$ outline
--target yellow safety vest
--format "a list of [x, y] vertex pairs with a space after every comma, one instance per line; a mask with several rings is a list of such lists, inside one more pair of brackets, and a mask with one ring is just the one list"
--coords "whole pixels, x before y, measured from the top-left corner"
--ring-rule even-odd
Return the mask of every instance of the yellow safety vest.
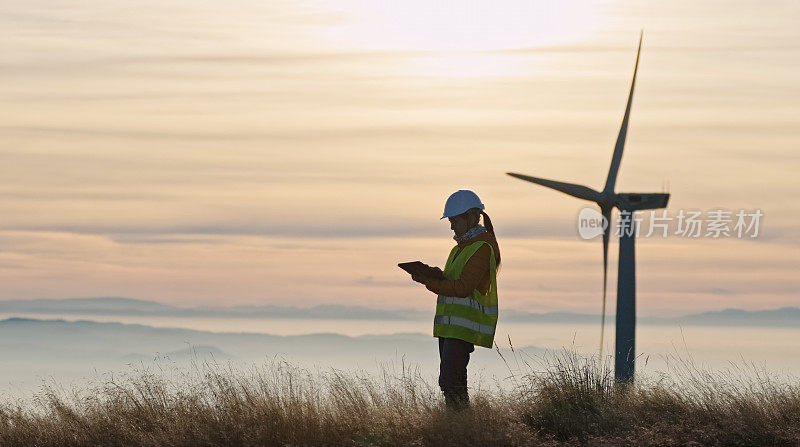
[[463, 268], [474, 253], [484, 244], [488, 245], [490, 249], [490, 284], [486, 295], [481, 294], [477, 289], [473, 290], [470, 296], [465, 298], [438, 295], [433, 333], [434, 337], [443, 337], [460, 339], [482, 347], [492, 348], [498, 314], [498, 304], [496, 274], [496, 261], [493, 247], [487, 241], [477, 241], [466, 247], [456, 256], [458, 245], [452, 249], [445, 266], [443, 273], [444, 277], [451, 280], [456, 280], [460, 278]]

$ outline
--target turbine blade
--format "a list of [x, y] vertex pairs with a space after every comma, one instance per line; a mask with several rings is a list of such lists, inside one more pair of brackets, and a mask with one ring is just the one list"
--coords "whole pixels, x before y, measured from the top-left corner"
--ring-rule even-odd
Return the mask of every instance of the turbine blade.
[[616, 143], [606, 183], [603, 191], [607, 193], [613, 193], [623, 151], [626, 137], [636, 78], [643, 35], [643, 31], [641, 31], [633, 77], [628, 98], [625, 112], [618, 137]]
[[608, 254], [609, 236], [611, 229], [611, 215], [612, 207], [601, 208], [601, 212], [603, 217], [607, 223], [607, 227], [604, 229], [603, 238], [603, 282], [602, 305], [601, 320], [600, 351], [600, 365], [602, 368], [603, 362], [604, 328], [606, 317], [607, 276]]
[[603, 198], [601, 193], [585, 186], [551, 180], [524, 175], [516, 173], [506, 173], [509, 175], [516, 178], [551, 188], [580, 199], [598, 202]]

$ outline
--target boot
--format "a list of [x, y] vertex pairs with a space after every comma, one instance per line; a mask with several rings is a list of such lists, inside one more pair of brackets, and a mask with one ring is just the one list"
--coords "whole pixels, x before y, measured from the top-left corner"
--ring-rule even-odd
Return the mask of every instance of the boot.
[[451, 411], [460, 412], [469, 408], [469, 396], [466, 387], [449, 387], [443, 390], [446, 405]]

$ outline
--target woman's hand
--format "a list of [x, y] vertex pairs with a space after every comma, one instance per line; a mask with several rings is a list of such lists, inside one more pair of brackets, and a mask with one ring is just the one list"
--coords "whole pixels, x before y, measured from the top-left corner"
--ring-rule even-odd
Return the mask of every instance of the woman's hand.
[[428, 267], [428, 270], [422, 273], [412, 274], [412, 280], [419, 283], [424, 284], [428, 281], [432, 279], [444, 279], [443, 272], [439, 267], [425, 266]]
[[412, 276], [412, 280], [419, 283], [424, 284], [427, 277], [417, 274], [413, 274]]

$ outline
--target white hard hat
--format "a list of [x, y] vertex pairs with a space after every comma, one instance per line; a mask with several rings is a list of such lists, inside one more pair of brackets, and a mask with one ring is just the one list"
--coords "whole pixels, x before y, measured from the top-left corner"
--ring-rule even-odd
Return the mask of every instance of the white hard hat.
[[446, 202], [442, 219], [456, 216], [464, 213], [474, 208], [485, 209], [484, 205], [476, 194], [469, 190], [460, 190], [450, 195]]

